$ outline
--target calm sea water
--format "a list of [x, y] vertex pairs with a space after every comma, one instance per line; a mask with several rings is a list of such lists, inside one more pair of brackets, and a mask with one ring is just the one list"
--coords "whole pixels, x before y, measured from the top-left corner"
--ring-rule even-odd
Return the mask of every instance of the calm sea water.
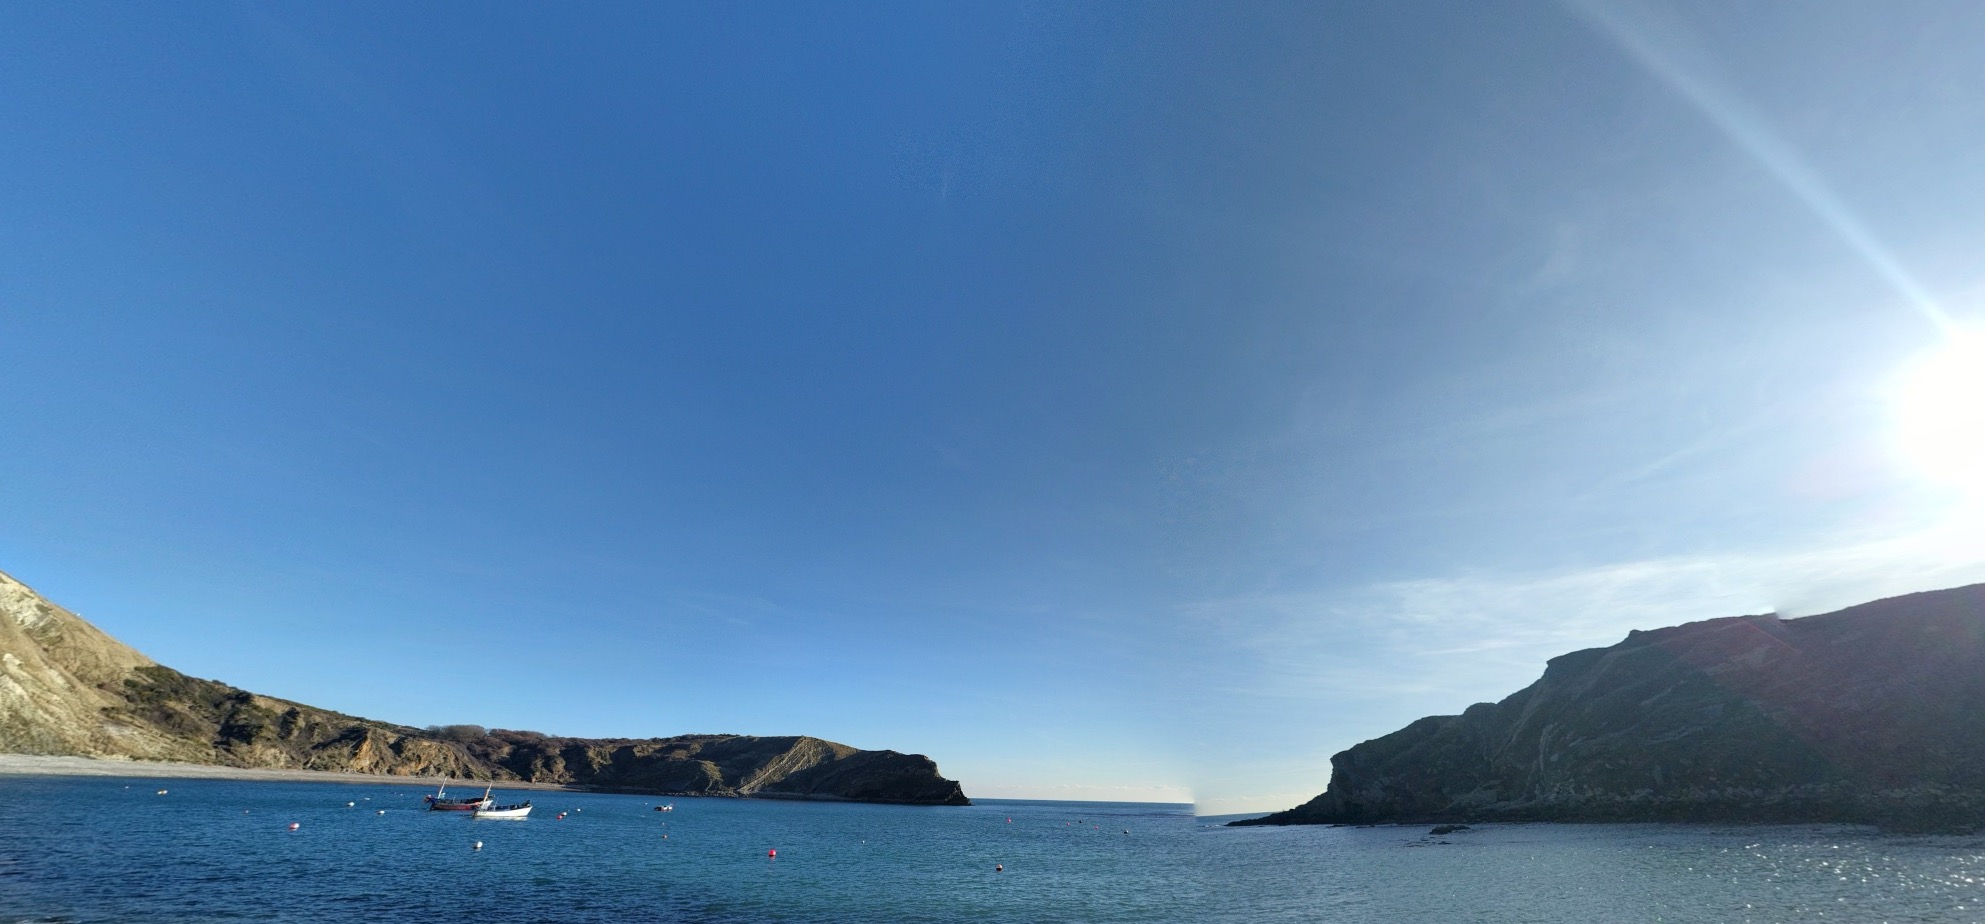
[[1900, 837], [1854, 828], [1506, 825], [1432, 838], [1424, 827], [1228, 829], [1192, 816], [1185, 806], [993, 801], [963, 809], [677, 798], [673, 813], [653, 812], [654, 797], [515, 791], [538, 805], [528, 821], [482, 821], [420, 810], [420, 789], [380, 785], [0, 776], [0, 922], [711, 922], [1540, 922], [1985, 922], [1985, 839]]

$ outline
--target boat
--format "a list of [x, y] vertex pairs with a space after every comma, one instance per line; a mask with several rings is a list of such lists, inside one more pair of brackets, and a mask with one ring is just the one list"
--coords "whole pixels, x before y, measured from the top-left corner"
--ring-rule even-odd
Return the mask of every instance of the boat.
[[671, 802], [670, 804], [658, 805], [654, 807], [654, 811], [661, 812], [671, 812], [675, 809]]
[[522, 819], [527, 817], [533, 807], [530, 801], [516, 804], [497, 806], [476, 809], [472, 816], [477, 819]]
[[425, 797], [428, 809], [435, 811], [476, 811], [490, 807], [493, 803], [489, 787], [481, 797], [462, 799], [450, 799], [445, 797], [445, 783], [435, 793]]

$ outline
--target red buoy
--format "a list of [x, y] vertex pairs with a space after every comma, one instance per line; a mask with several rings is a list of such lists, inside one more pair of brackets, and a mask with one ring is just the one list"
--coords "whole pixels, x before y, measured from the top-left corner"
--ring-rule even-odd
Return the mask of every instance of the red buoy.
[[288, 830], [295, 831], [299, 829], [300, 825], [301, 824], [292, 822], [288, 826]]
[[776, 849], [769, 849], [768, 852], [768, 857], [772, 858], [776, 858], [777, 854]]

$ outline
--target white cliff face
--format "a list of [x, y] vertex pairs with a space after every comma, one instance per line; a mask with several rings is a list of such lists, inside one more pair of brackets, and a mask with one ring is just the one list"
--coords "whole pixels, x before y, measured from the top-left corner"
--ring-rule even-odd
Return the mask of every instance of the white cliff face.
[[31, 630], [43, 627], [52, 621], [53, 617], [41, 603], [39, 596], [29, 588], [4, 573], [0, 573], [0, 612], [22, 629]]
[[0, 752], [116, 756], [154, 752], [150, 736], [140, 734], [134, 742], [131, 729], [106, 717], [104, 710], [123, 701], [101, 688], [119, 684], [134, 669], [155, 663], [5, 574], [0, 572]]

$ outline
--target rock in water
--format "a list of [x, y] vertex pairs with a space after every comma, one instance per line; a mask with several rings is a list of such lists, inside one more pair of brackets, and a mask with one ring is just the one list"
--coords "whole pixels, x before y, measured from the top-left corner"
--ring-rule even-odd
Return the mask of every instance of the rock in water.
[[1623, 643], [1552, 658], [1540, 680], [1498, 703], [1474, 705], [1458, 716], [1429, 717], [1335, 755], [1327, 791], [1300, 807], [1240, 824], [1497, 821], [1637, 821], [1854, 822], [1924, 830], [1957, 830], [1985, 825], [1985, 584], [1883, 600], [1820, 616], [1785, 620], [1771, 615], [1717, 619], [1629, 635]]
[[467, 726], [421, 729], [359, 718], [244, 691], [216, 681], [193, 678], [156, 663], [0, 572], [0, 752], [157, 760], [256, 768], [301, 769], [567, 784], [614, 791], [960, 805], [969, 804], [958, 783], [941, 777], [935, 763], [923, 755], [866, 750], [806, 736], [691, 735], [657, 739], [581, 739]]

